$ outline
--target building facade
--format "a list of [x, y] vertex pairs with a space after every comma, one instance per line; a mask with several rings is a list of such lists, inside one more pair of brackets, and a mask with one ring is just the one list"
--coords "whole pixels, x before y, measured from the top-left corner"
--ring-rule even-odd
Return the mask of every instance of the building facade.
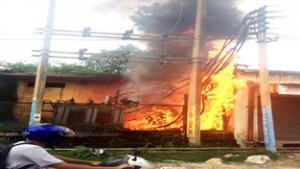
[[[300, 144], [300, 129], [299, 125], [300, 119], [300, 72], [276, 71], [270, 71], [269, 76], [272, 109], [274, 128], [276, 142], [279, 147], [288, 144]], [[238, 78], [244, 80], [247, 84], [247, 88], [238, 90], [236, 94], [237, 98], [235, 103], [234, 116], [234, 132], [237, 142], [242, 146], [248, 145], [246, 143], [259, 142], [263, 142], [264, 138], [260, 100], [259, 83], [259, 72], [256, 70], [240, 70], [236, 73]]]
[[[142, 99], [146, 99], [146, 102], [151, 103], [150, 99], [159, 100], [158, 94], [166, 92], [165, 96], [177, 87], [167, 85], [163, 86], [161, 82], [145, 81], [143, 85], [137, 84], [141, 87], [150, 89], [143, 94], [142, 90], [137, 90], [132, 83], [128, 83], [128, 79], [120, 76], [74, 75], [48, 75], [46, 86], [44, 93], [44, 99], [45, 105], [43, 108], [42, 118], [47, 122], [55, 120], [60, 123], [73, 123], [64, 117], [81, 112], [85, 112], [79, 116], [71, 118], [90, 123], [100, 121], [104, 122], [111, 121], [118, 123], [122, 123], [124, 110], [122, 106], [116, 106], [112, 109], [102, 105], [109, 99], [116, 98], [109, 104], [120, 103], [125, 93], [132, 93], [129, 95], [140, 95]], [[300, 110], [300, 72], [274, 71], [270, 71], [269, 77], [275, 136], [278, 146], [283, 146], [286, 144], [300, 144]], [[247, 146], [253, 143], [263, 143], [264, 138], [263, 133], [259, 86], [259, 72], [256, 70], [246, 70], [236, 70], [236, 77], [245, 82], [247, 87], [236, 90], [235, 93], [236, 97], [233, 112], [229, 120], [227, 131], [234, 133], [235, 140], [241, 146]], [[2, 89], [14, 85], [8, 81], [14, 80], [16, 91], [15, 98], [2, 101], [2, 108], [4, 103], [9, 106], [12, 103], [14, 117], [18, 119], [26, 122], [29, 118], [35, 78], [34, 74], [25, 74], [3, 73], [0, 76], [0, 85]], [[180, 104], [172, 108], [178, 114], [184, 111], [184, 105]], [[174, 103], [180, 97], [174, 97], [163, 103], [165, 107], [170, 107], [169, 103]], [[52, 103], [62, 103], [60, 107], [56, 107], [56, 115], [54, 118]], [[143, 115], [144, 112], [140, 114], [128, 114], [129, 119], [134, 119]], [[186, 93], [186, 88], [184, 88], [176, 94], [183, 97]], [[77, 104], [71, 108], [64, 106], [72, 102]], [[112, 117], [107, 114], [115, 114]], [[117, 95], [123, 96], [118, 99]], [[159, 109], [154, 110], [159, 113]], [[145, 118], [150, 118], [150, 116], [145, 116]], [[183, 119], [173, 116], [178, 119]], [[152, 119], [152, 122], [157, 122]]]

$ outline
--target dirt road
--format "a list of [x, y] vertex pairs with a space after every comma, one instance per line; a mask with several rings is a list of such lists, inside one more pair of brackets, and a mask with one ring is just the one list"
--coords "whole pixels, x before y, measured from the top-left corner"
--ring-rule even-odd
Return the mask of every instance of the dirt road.
[[300, 169], [300, 153], [286, 153], [284, 154], [280, 154], [280, 158], [278, 160], [274, 161], [270, 161], [265, 164], [260, 164], [240, 163], [234, 163], [226, 164], [217, 162], [215, 163], [209, 163], [205, 162], [201, 163], [193, 163], [179, 162], [157, 163], [155, 165], [155, 169]]

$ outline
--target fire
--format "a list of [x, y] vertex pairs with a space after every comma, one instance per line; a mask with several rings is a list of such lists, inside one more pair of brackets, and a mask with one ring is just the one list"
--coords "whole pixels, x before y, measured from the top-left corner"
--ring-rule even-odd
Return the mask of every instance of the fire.
[[[234, 90], [245, 86], [245, 83], [242, 82], [234, 77], [234, 63], [230, 62], [227, 67], [222, 70], [217, 74], [211, 76], [212, 81], [210, 83], [211, 88], [209, 90], [207, 89], [202, 92], [205, 97], [205, 110], [201, 116], [201, 130], [226, 130], [228, 121], [234, 107], [234, 103], [235, 97]], [[219, 52], [224, 42], [225, 41], [220, 40], [212, 42], [213, 48], [209, 53], [209, 58], [215, 57]], [[221, 54], [221, 58], [225, 56], [225, 52]]]
[[[235, 78], [234, 73], [234, 63], [230, 62], [227, 66], [216, 74], [210, 76], [211, 80], [207, 88], [204, 88], [202, 92], [202, 97], [205, 102], [201, 102], [201, 106], [205, 108], [201, 116], [201, 130], [227, 130], [229, 120], [234, 108], [235, 94], [235, 89], [246, 87], [245, 83], [240, 80]], [[183, 119], [181, 115], [182, 110], [164, 106], [154, 106], [152, 107], [147, 107], [146, 109], [140, 110], [129, 115], [126, 115], [124, 123], [124, 127], [129, 129], [136, 130], [159, 130], [176, 128], [181, 130], [183, 126]], [[208, 58], [211, 59], [215, 57], [219, 52], [224, 42], [223, 40], [218, 40], [211, 42], [212, 48], [208, 54]], [[190, 127], [194, 126], [194, 122], [192, 114], [190, 114], [190, 117], [187, 117], [187, 135], [194, 135]], [[195, 108], [189, 106], [188, 111], [195, 111]], [[220, 56], [219, 60], [226, 55], [225, 50], [224, 53]], [[184, 94], [189, 90], [186, 88]]]
[[138, 113], [143, 115], [140, 115], [142, 116], [132, 119], [134, 120], [129, 120], [124, 122], [124, 127], [127, 128], [134, 130], [153, 130], [153, 129], [157, 130], [161, 130], [174, 128], [178, 128], [182, 126], [182, 118], [179, 118], [178, 114], [179, 114], [175, 109], [165, 108], [160, 108], [156, 106], [152, 106], [154, 107], [148, 107], [150, 108], [140, 112]]

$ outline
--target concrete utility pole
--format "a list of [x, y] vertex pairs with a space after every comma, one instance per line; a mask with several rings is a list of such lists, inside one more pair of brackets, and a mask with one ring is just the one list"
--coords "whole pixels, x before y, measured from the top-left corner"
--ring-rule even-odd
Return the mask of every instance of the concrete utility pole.
[[43, 48], [41, 52], [41, 56], [39, 62], [37, 70], [36, 75], [34, 90], [32, 102], [30, 115], [29, 124], [33, 124], [40, 123], [42, 110], [43, 98], [43, 94], [45, 87], [47, 75], [47, 71], [49, 56], [50, 47], [51, 41], [52, 29], [54, 17], [54, 12], [56, 0], [49, 0], [49, 4], [48, 15], [47, 24], [44, 31], [44, 43]]
[[[269, 73], [267, 59], [266, 42], [267, 44], [266, 30], [267, 32], [266, 22], [264, 19], [262, 22], [258, 22], [258, 32], [259, 54], [259, 69], [260, 89], [262, 118], [264, 134], [264, 138], [265, 146], [266, 150], [268, 150], [272, 152], [276, 152], [276, 146], [274, 130], [272, 111], [271, 102], [270, 92], [269, 81]], [[265, 8], [261, 8], [261, 10], [258, 14], [266, 19], [265, 13], [266, 14]]]
[[189, 142], [196, 145], [200, 145], [201, 143], [200, 123], [201, 109], [201, 90], [202, 80], [201, 76], [202, 66], [202, 55], [200, 47], [201, 46], [200, 41], [201, 35], [202, 21], [203, 5], [203, 1], [205, 0], [197, 0], [197, 7], [195, 24], [195, 28], [193, 44], [192, 59], [193, 62], [191, 71], [189, 89], [188, 107], [187, 122], [187, 136], [189, 140]]

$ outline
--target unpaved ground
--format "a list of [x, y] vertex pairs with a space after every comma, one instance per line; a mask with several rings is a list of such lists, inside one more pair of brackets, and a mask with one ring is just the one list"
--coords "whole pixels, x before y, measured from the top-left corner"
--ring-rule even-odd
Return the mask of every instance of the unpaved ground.
[[214, 163], [204, 163], [206, 162], [200, 163], [193, 163], [179, 162], [157, 163], [155, 165], [155, 169], [300, 169], [300, 155], [298, 152], [297, 154], [293, 153], [283, 153], [285, 154], [281, 154], [279, 160], [273, 161], [271, 161], [265, 164], [259, 164], [239, 163], [222, 164]]

